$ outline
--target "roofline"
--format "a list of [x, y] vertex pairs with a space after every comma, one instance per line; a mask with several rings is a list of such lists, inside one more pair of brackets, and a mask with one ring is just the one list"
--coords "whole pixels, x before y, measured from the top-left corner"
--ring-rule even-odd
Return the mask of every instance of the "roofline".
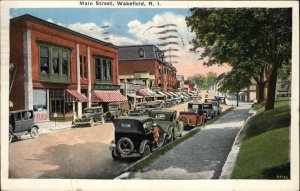
[[154, 60], [158, 61], [163, 64], [166, 65], [166, 66], [171, 68], [177, 71], [177, 68], [173, 66], [168, 64], [168, 63], [162, 61], [156, 58], [143, 58], [139, 59], [117, 59], [120, 61], [132, 61], [147, 60]]
[[45, 25], [59, 30], [70, 34], [84, 38], [95, 42], [104, 45], [114, 48], [118, 49], [118, 46], [114, 45], [114, 44], [103, 41], [92, 37], [78, 32], [72, 30], [62, 26], [47, 21], [36, 17], [29, 14], [25, 14], [20, 16], [12, 18], [9, 20], [12, 22], [20, 20], [29, 20], [35, 22], [40, 23]]

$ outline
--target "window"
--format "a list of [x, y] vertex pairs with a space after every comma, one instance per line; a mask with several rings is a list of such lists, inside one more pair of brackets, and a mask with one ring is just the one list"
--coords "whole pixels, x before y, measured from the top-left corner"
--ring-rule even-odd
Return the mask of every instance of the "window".
[[54, 45], [45, 43], [40, 43], [38, 44], [39, 50], [39, 54], [40, 72], [42, 79], [49, 79], [51, 75], [59, 78], [52, 78], [55, 79], [59, 79], [60, 76], [70, 76], [70, 54], [71, 50], [64, 47]]
[[83, 69], [82, 64], [83, 66], [82, 61], [82, 56], [80, 56], [80, 78], [83, 78]]
[[102, 80], [106, 80], [107, 74], [107, 67], [106, 60], [102, 60]]
[[140, 48], [138, 52], [139, 54], [139, 56], [140, 58], [144, 58], [145, 56], [145, 52], [143, 48]]
[[95, 57], [95, 75], [96, 81], [111, 81], [112, 79], [112, 63], [111, 59], [98, 57]]
[[67, 74], [68, 76], [68, 55], [66, 51], [62, 51], [62, 75], [66, 76]]
[[53, 69], [53, 74], [55, 75], [59, 75], [59, 54], [58, 50], [54, 49], [52, 55], [53, 53], [52, 57]]
[[100, 59], [96, 59], [95, 66], [95, 74], [96, 80], [101, 80], [100, 76], [101, 68], [101, 60]]
[[42, 74], [49, 74], [49, 49], [46, 47], [40, 47], [40, 69]]
[[87, 76], [88, 68], [86, 60], [86, 56], [83, 57], [84, 69], [84, 78], [88, 79], [87, 78], [88, 74]]

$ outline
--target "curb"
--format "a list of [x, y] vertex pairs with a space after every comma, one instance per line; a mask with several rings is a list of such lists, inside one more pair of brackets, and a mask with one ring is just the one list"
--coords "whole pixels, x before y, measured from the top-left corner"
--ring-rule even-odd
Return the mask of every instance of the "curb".
[[219, 178], [220, 179], [229, 179], [231, 178], [231, 174], [233, 170], [240, 148], [241, 144], [245, 134], [244, 133], [244, 128], [249, 120], [257, 113], [253, 109], [249, 109], [251, 110], [248, 113], [249, 115], [243, 125], [240, 129], [233, 143], [233, 145], [222, 168], [221, 174]]
[[[129, 166], [124, 169], [122, 174], [114, 178], [115, 179], [130, 179], [134, 174], [134, 172], [130, 171], [129, 170], [139, 163], [151, 157], [152, 155], [153, 154], [159, 151], [159, 150], [152, 152], [151, 154], [135, 162]], [[181, 137], [170, 143], [166, 145], [164, 145], [164, 147], [168, 145], [172, 144], [179, 140], [183, 138], [192, 132], [197, 131], [199, 131], [200, 132], [202, 128], [201, 127], [198, 127], [194, 128], [187, 133]]]

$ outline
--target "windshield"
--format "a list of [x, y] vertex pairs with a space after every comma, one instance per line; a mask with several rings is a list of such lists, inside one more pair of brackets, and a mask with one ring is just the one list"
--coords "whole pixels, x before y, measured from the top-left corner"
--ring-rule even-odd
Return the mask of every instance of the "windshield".
[[84, 113], [94, 113], [94, 110], [92, 109], [88, 109], [84, 110]]
[[116, 105], [111, 105], [110, 107], [109, 105], [109, 110], [117, 110], [118, 108], [118, 106]]
[[212, 104], [203, 104], [203, 109], [212, 109]]

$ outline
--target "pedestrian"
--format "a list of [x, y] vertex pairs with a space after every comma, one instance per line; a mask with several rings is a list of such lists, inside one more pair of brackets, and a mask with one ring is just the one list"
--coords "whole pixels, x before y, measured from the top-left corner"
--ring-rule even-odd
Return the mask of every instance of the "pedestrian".
[[158, 148], [159, 131], [160, 131], [158, 127], [156, 125], [153, 129], [153, 135], [154, 141], [156, 144]]

